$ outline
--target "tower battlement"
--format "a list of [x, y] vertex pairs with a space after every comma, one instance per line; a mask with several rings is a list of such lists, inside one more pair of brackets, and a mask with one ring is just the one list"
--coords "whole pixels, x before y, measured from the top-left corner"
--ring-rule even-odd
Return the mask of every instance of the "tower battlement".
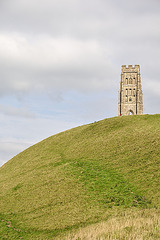
[[143, 114], [143, 96], [141, 82], [140, 70], [140, 66], [138, 65], [131, 65], [125, 66], [127, 65], [122, 65], [121, 74], [121, 78], [119, 94], [119, 107], [118, 114], [119, 116], [123, 115], [127, 115], [131, 114], [135, 115], [139, 115]]
[[138, 65], [131, 65], [125, 66], [127, 65], [122, 65], [122, 73], [125, 72], [136, 72], [140, 73], [140, 66]]

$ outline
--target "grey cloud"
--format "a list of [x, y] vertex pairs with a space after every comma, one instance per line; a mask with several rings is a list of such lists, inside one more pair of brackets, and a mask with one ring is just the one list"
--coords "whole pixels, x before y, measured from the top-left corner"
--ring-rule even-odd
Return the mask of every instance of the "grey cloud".
[[1, 54], [0, 58], [1, 66], [1, 95], [8, 91], [13, 92], [37, 90], [52, 88], [56, 89], [61, 88], [65, 90], [72, 88], [76, 90], [90, 89], [95, 90], [110, 87], [110, 81], [105, 81], [108, 80], [113, 79], [114, 71], [114, 67], [109, 58], [104, 55], [105, 49], [96, 42], [92, 40], [83, 42], [83, 41], [72, 39], [55, 39], [49, 36], [42, 36], [42, 40], [36, 39], [33, 41], [29, 41], [26, 37], [15, 34], [8, 35], [6, 34], [0, 34], [0, 48]]
[[35, 116], [35, 114], [27, 109], [23, 107], [24, 108], [20, 107], [22, 108], [13, 107], [9, 105], [4, 105], [0, 104], [0, 110], [1, 114], [3, 113], [5, 115], [20, 117], [29, 118], [34, 118]]
[[49, 0], [43, 1], [34, 0], [32, 1], [9, 0], [1, 2], [0, 24], [2, 31], [0, 36], [1, 46], [0, 64], [1, 94], [24, 92], [25, 93], [32, 91], [56, 91], [59, 87], [62, 92], [70, 89], [84, 91], [88, 90], [92, 91], [104, 89], [109, 89], [116, 86], [119, 80], [120, 65], [125, 64], [141, 64], [144, 78], [151, 77], [157, 82], [159, 81], [160, 35], [160, 0], [138, 0], [132, 1], [124, 0], [120, 1], [116, 0], [92, 0], [86, 1], [74, 0], [64, 1], [66, 0], [54, 1]]
[[[86, 1], [82, 0], [54, 1], [46, 0], [45, 2], [36, 0], [31, 1], [23, 0], [7, 0], [1, 9], [0, 20], [1, 29], [9, 29], [9, 31], [15, 31], [35, 33], [49, 33], [55, 36], [59, 35], [63, 36], [70, 35], [86, 38], [95, 37], [99, 39], [110, 36], [115, 31], [120, 34], [124, 32], [123, 29], [131, 33], [136, 31], [129, 31], [131, 26], [136, 30], [141, 26], [145, 26], [145, 19], [151, 19], [151, 21], [147, 21], [146, 24], [149, 28], [153, 25], [153, 17], [159, 16], [159, 10], [160, 5], [159, 1], [154, 0], [142, 1], [135, 0], [134, 2], [124, 0], [120, 1], [114, 0], [92, 0]], [[116, 26], [122, 27], [120, 29]]]
[[157, 81], [153, 79], [145, 79], [146, 81], [144, 84], [144, 92], [148, 93], [147, 94], [147, 95], [151, 95], [155, 97], [159, 98], [159, 104], [160, 102], [160, 81]]

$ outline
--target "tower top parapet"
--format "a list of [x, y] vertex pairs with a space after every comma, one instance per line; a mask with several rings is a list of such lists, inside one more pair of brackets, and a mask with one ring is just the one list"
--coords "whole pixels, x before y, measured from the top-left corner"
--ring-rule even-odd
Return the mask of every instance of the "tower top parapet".
[[125, 72], [136, 72], [140, 73], [140, 65], [131, 65], [125, 66], [127, 65], [122, 65], [122, 73]]

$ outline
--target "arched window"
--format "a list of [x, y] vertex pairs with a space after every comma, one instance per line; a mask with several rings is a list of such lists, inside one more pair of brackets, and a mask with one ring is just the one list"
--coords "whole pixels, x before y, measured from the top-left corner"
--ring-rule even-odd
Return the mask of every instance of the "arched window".
[[132, 78], [129, 79], [129, 84], [132, 84]]
[[134, 76], [133, 80], [133, 84], [135, 84], [136, 83], [135, 78]]
[[126, 78], [126, 86], [128, 83], [128, 78]]

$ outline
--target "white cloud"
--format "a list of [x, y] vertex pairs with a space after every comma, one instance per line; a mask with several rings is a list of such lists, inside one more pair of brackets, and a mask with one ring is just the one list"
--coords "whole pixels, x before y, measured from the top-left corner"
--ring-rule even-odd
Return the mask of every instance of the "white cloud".
[[9, 88], [11, 92], [38, 90], [51, 88], [55, 89], [61, 88], [65, 90], [73, 89], [77, 90], [88, 89], [94, 90], [107, 88], [112, 85], [110, 79], [113, 79], [114, 71], [114, 67], [109, 58], [110, 50], [106, 49], [97, 42], [93, 40], [83, 41], [75, 39], [63, 38], [54, 38], [50, 36], [39, 36], [35, 38], [28, 38], [19, 34], [11, 33], [13, 34], [0, 34], [0, 53], [1, 51], [0, 61], [3, 68], [0, 74], [1, 76], [1, 92], [3, 89], [3, 95]]

